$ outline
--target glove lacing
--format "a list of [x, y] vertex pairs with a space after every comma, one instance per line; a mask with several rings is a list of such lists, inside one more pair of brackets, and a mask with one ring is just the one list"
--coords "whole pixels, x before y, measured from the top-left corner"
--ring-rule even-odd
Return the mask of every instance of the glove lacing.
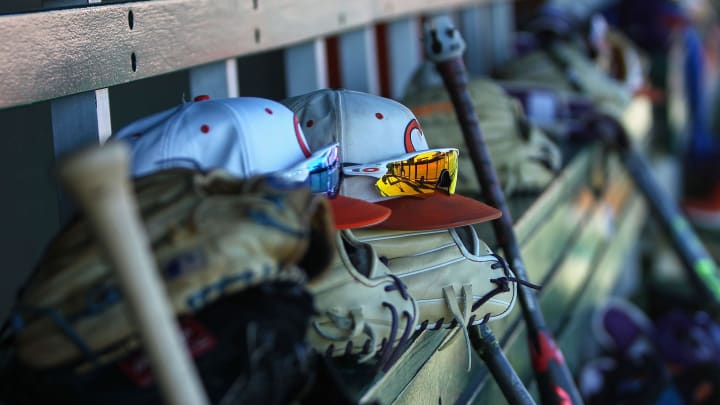
[[[367, 348], [366, 354], [360, 357], [357, 362], [361, 363], [366, 362], [376, 354], [377, 350], [376, 340], [377, 336], [371, 325], [364, 320], [362, 308], [351, 309], [347, 316], [327, 311], [326, 315], [337, 329], [350, 331], [344, 334], [335, 333], [325, 330], [316, 320], [312, 323], [316, 332], [324, 338], [333, 341], [349, 341], [363, 333], [369, 337], [363, 349]], [[328, 352], [334, 351], [334, 345], [329, 345]]]
[[448, 335], [440, 345], [438, 351], [443, 350], [457, 335], [458, 330], [462, 330], [465, 339], [468, 362], [467, 371], [471, 370], [471, 343], [468, 328], [472, 323], [471, 317], [472, 311], [472, 286], [469, 284], [464, 284], [461, 289], [463, 305], [463, 311], [460, 310], [453, 286], [445, 286], [442, 290], [445, 301], [454, 319], [460, 327], [456, 329]]
[[[488, 292], [473, 303], [472, 286], [468, 284], [462, 286], [461, 292], [463, 304], [463, 309], [461, 312], [457, 297], [452, 286], [443, 287], [443, 296], [450, 312], [454, 317], [447, 329], [455, 328], [460, 325], [465, 339], [468, 362], [467, 370], [471, 370], [471, 363], [472, 359], [471, 352], [471, 341], [467, 328], [476, 324], [476, 319], [475, 315], [470, 315], [497, 294], [510, 291], [510, 282], [518, 283], [531, 288], [539, 290], [541, 287], [532, 283], [512, 277], [507, 263], [504, 258], [496, 254], [492, 254], [498, 261], [490, 266], [493, 269], [503, 268], [503, 276], [489, 280], [496, 285], [496, 288]], [[435, 330], [442, 328], [444, 323], [445, 319], [441, 318], [434, 325], [430, 326], [427, 320], [423, 321], [418, 329], [421, 331], [426, 329]], [[448, 346], [454, 339], [459, 331], [456, 329], [449, 334], [441, 343], [438, 350], [442, 350]], [[489, 321], [491, 313], [486, 313], [478, 324], [483, 324]]]
[[[332, 341], [347, 341], [345, 349], [345, 355], [351, 355], [354, 347], [352, 339], [364, 333], [368, 338], [363, 345], [362, 350], [363, 355], [357, 359], [357, 363], [365, 363], [377, 355], [380, 357], [377, 367], [386, 372], [400, 355], [412, 332], [415, 321], [415, 315], [403, 310], [402, 315], [406, 320], [405, 328], [401, 336], [396, 339], [400, 321], [396, 308], [393, 304], [384, 301], [381, 305], [389, 310], [391, 316], [390, 337], [382, 339], [378, 346], [377, 341], [377, 335], [371, 323], [365, 320], [362, 308], [357, 308], [349, 311], [348, 315], [337, 314], [330, 311], [325, 312], [328, 318], [337, 329], [347, 330], [348, 332], [344, 334], [333, 333], [324, 329], [316, 319], [312, 323], [313, 328], [320, 336]], [[391, 291], [398, 290], [404, 300], [411, 300], [404, 283], [394, 275], [387, 275], [393, 279], [393, 284], [386, 286], [385, 291]], [[331, 356], [335, 349], [335, 344], [330, 344], [326, 351], [326, 356]]]

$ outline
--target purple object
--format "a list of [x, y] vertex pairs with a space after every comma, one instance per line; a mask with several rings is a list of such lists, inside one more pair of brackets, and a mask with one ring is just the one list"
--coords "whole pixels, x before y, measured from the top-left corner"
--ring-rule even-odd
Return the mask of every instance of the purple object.
[[720, 326], [705, 312], [698, 312], [690, 314], [680, 310], [673, 310], [659, 319], [656, 324], [655, 344], [660, 355], [667, 361], [676, 365], [691, 366], [702, 364], [713, 364], [720, 367]]
[[593, 319], [593, 331], [600, 346], [623, 357], [629, 357], [634, 358], [652, 349], [650, 342], [654, 332], [652, 324], [648, 317], [638, 308], [630, 302], [617, 298], [613, 298], [595, 312]]
[[617, 2], [615, 7], [609, 10], [609, 21], [615, 25], [622, 28], [633, 41], [645, 50], [652, 52], [664, 52], [669, 48], [672, 29], [688, 21], [683, 9], [676, 2], [669, 0], [624, 0]]

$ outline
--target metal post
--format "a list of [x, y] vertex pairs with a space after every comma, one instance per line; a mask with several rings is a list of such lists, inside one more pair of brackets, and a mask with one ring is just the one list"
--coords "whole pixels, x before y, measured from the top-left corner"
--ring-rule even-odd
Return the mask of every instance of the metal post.
[[318, 38], [311, 41], [284, 49], [284, 60], [287, 96], [290, 97], [313, 91], [319, 89], [328, 87], [328, 75], [326, 45], [324, 38]]
[[214, 99], [221, 98], [238, 97], [239, 92], [237, 62], [236, 59], [228, 59], [228, 60], [207, 64], [190, 69], [190, 88], [191, 96], [195, 97], [199, 95], [207, 95]]
[[[55, 157], [59, 158], [84, 146], [105, 142], [111, 134], [111, 126], [109, 96], [107, 87], [96, 90], [67, 96], [55, 99], [50, 102], [51, 108], [53, 142]], [[69, 220], [74, 212], [74, 206], [61, 190], [58, 195], [59, 213], [59, 222], [61, 226]], [[96, 4], [102, 2], [99, 0], [73, 0], [72, 4]], [[47, 3], [46, 6], [58, 6], [58, 3]], [[66, 0], [62, 5], [68, 5], [70, 0]]]

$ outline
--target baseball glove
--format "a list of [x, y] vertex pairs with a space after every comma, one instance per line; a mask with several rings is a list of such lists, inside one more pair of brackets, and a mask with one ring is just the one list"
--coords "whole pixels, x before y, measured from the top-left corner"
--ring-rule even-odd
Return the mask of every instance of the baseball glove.
[[621, 120], [625, 110], [632, 100], [632, 94], [629, 88], [612, 78], [581, 51], [569, 43], [557, 43], [547, 50], [542, 50], [530, 53], [514, 60], [501, 67], [498, 73], [499, 78], [506, 80], [520, 80], [559, 90], [582, 93], [589, 97], [600, 111]]
[[[636, 66], [639, 61], [632, 62], [634, 67], [626, 67], [636, 73], [628, 72], [634, 77], [627, 79], [634, 83], [632, 86], [626, 81], [621, 82], [613, 78], [579, 49], [570, 43], [558, 42], [545, 49], [530, 53], [514, 60], [502, 67], [499, 76], [504, 80], [519, 82], [526, 86], [533, 85], [553, 90], [558, 99], [569, 99], [578, 95], [588, 98], [593, 106], [593, 113], [589, 115], [579, 111], [567, 118], [580, 121], [585, 120], [588, 130], [579, 129], [587, 134], [593, 134], [593, 121], [596, 112], [610, 117], [620, 123], [631, 138], [640, 138], [646, 135], [652, 124], [652, 103], [648, 97], [634, 97], [633, 86], [637, 86], [640, 66]], [[554, 128], [548, 128], [542, 127], [551, 131]]]
[[347, 356], [360, 363], [373, 361], [376, 369], [387, 370], [398, 357], [417, 325], [417, 307], [414, 299], [407, 291], [407, 287], [380, 261], [375, 251], [369, 244], [361, 243], [348, 230], [337, 233], [337, 259], [328, 273], [310, 282], [309, 287], [315, 299], [317, 314], [313, 317], [307, 338], [313, 348], [331, 357]]
[[407, 285], [408, 293], [417, 301], [418, 313], [418, 329], [458, 328], [465, 334], [468, 356], [471, 350], [467, 327], [502, 318], [509, 314], [515, 303], [517, 281], [504, 259], [492, 253], [490, 249], [478, 236], [472, 226], [457, 228], [414, 232], [368, 229], [353, 230], [353, 234], [361, 241], [371, 245], [389, 269], [391, 274]]
[[[295, 187], [273, 178], [235, 179], [222, 172], [201, 173], [175, 169], [136, 180], [135, 189], [141, 214], [168, 296], [212, 402], [226, 403], [247, 402], [286, 403], [309, 381], [311, 356], [304, 339], [313, 310], [312, 298], [304, 287], [307, 276], [318, 277], [332, 263], [335, 242], [327, 202], [304, 188]], [[160, 399], [134, 327], [128, 316], [117, 280], [93, 238], [87, 223], [80, 219], [59, 235], [21, 293], [13, 314], [11, 332], [4, 342], [13, 355], [3, 390], [8, 398], [36, 403], [56, 402], [58, 398], [75, 403], [157, 403]]]
[[[483, 135], [502, 185], [506, 193], [517, 191], [541, 191], [554, 177], [561, 165], [561, 156], [558, 147], [539, 129], [529, 123], [525, 117], [520, 104], [506, 94], [500, 86], [490, 80], [482, 79], [472, 79], [468, 86]], [[465, 140], [446, 90], [442, 85], [423, 85], [428, 79], [424, 76], [429, 74], [425, 66], [417, 71], [403, 101], [413, 112], [422, 124], [430, 148], [455, 147], [460, 148], [459, 163], [460, 179], [457, 183], [457, 191], [462, 194], [479, 195], [480, 186], [472, 161], [465, 145]]]

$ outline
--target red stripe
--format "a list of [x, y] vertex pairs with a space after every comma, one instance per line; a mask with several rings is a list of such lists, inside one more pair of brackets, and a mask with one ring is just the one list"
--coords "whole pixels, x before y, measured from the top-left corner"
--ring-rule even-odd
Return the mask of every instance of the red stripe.
[[326, 50], [328, 74], [328, 84], [330, 88], [340, 88], [342, 80], [339, 64], [339, 45], [337, 36], [326, 37]]
[[548, 336], [546, 332], [541, 332], [536, 336], [537, 344], [530, 343], [532, 365], [534, 370], [542, 373], [547, 372], [550, 366], [550, 362], [554, 361], [558, 364], [563, 364], [565, 363], [563, 355], [553, 340]]
[[294, 125], [296, 137], [297, 141], [300, 146], [302, 151], [305, 156], [306, 157], [310, 157], [311, 153], [305, 141], [303, 134], [300, 129], [298, 116], [294, 116]]
[[391, 90], [389, 70], [389, 53], [387, 37], [387, 26], [384, 22], [375, 26], [376, 42], [380, 88], [380, 95], [386, 97], [391, 97]]

